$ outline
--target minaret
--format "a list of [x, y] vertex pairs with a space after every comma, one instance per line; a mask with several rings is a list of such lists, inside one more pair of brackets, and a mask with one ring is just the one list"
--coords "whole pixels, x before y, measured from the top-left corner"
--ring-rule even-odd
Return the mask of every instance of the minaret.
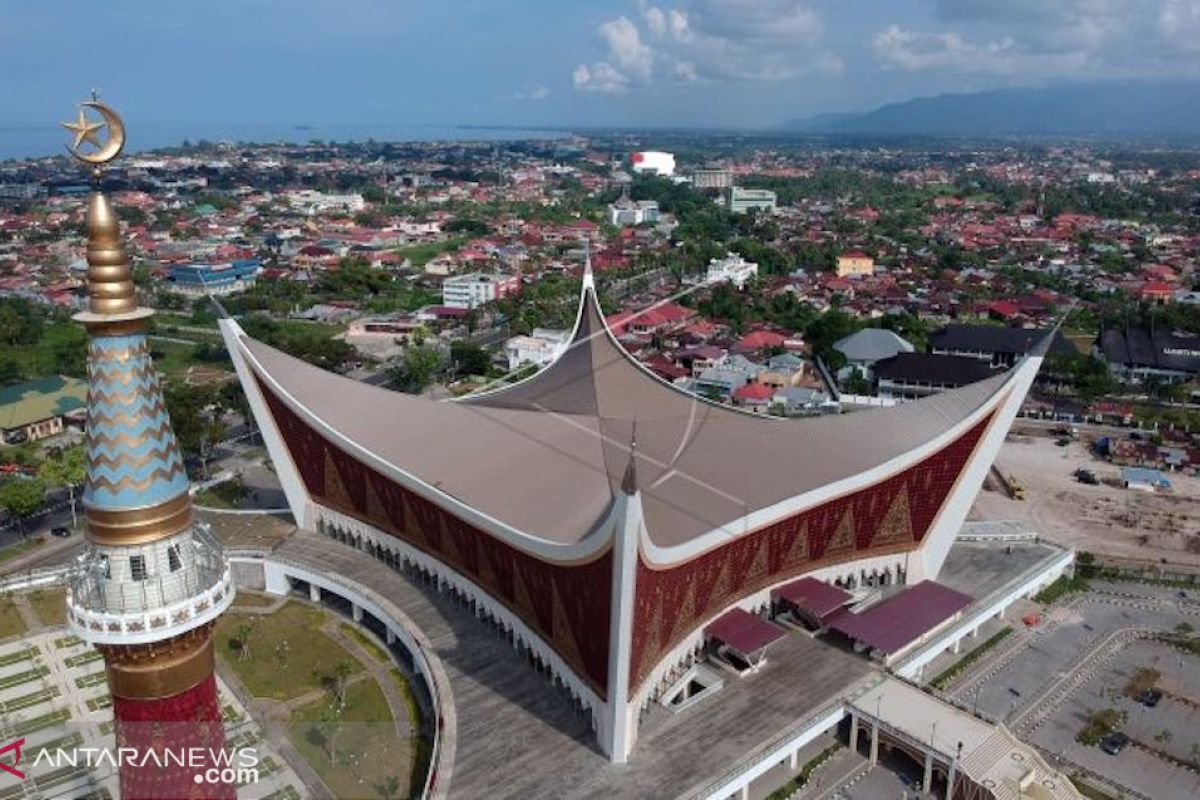
[[[167, 413], [146, 339], [146, 323], [154, 311], [138, 307], [130, 267], [121, 247], [118, 220], [99, 183], [101, 167], [120, 153], [125, 133], [119, 116], [94, 98], [80, 105], [78, 122], [66, 125], [77, 134], [70, 152], [92, 167], [96, 185], [87, 207], [89, 309], [74, 317], [88, 329], [88, 380], [87, 479], [83, 497], [88, 539], [70, 581], [67, 597], [69, 626], [78, 636], [96, 646], [104, 657], [120, 748], [132, 748], [140, 755], [120, 761], [121, 798], [236, 798], [234, 785], [206, 777], [226, 743], [215, 683], [212, 629], [216, 618], [230, 605], [234, 592], [229, 565], [220, 545], [193, 513], [186, 472]], [[100, 114], [102, 123], [88, 121], [87, 111]], [[155, 759], [142, 758], [150, 750], [160, 755]], [[107, 142], [96, 134], [107, 126]]]

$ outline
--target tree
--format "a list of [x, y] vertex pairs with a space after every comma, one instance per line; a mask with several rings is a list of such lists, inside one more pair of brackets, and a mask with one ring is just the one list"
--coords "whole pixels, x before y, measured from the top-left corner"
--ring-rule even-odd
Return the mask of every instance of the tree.
[[0, 484], [0, 507], [16, 518], [22, 535], [25, 533], [25, 518], [36, 512], [44, 505], [46, 492], [44, 480], [38, 478], [12, 479]]
[[353, 665], [348, 660], [342, 659], [335, 663], [330, 674], [330, 679], [332, 692], [339, 709], [344, 707], [346, 699], [346, 692], [349, 678], [353, 673]]
[[401, 363], [392, 370], [391, 380], [403, 391], [414, 394], [419, 394], [431, 384], [442, 363], [442, 356], [434, 347], [426, 345], [415, 345], [407, 348]]
[[844, 356], [832, 347], [834, 343], [858, 330], [860, 326], [857, 320], [846, 312], [832, 308], [813, 321], [805, 331], [805, 338], [815, 356], [821, 358], [831, 370], [836, 370], [845, 364]]
[[72, 516], [72, 527], [78, 527], [76, 488], [86, 480], [87, 474], [86, 455], [83, 447], [79, 446], [53, 452], [50, 458], [43, 462], [39, 470], [39, 477], [49, 485], [64, 487], [68, 490]]
[[210, 448], [224, 439], [229, 428], [223, 420], [223, 407], [220, 402], [218, 387], [194, 387], [172, 382], [167, 385], [164, 391], [164, 399], [178, 443], [185, 456], [199, 457], [205, 463], [210, 453]]
[[451, 344], [450, 355], [451, 361], [457, 373], [464, 375], [485, 375], [490, 365], [490, 358], [487, 352], [474, 343], [466, 341], [456, 341]]
[[250, 644], [250, 637], [253, 630], [252, 626], [248, 623], [240, 623], [235, 630], [233, 638], [230, 644], [238, 651], [239, 660], [245, 660], [251, 657]]

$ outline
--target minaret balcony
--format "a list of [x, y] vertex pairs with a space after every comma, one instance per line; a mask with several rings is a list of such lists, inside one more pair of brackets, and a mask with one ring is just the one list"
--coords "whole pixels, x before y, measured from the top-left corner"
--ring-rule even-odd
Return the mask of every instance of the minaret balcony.
[[79, 557], [68, 584], [68, 622], [73, 631], [82, 638], [95, 644], [135, 644], [163, 640], [210, 622], [231, 604], [234, 592], [230, 567], [221, 547], [203, 525], [194, 524], [178, 535], [140, 545], [118, 547], [89, 544]]
[[68, 621], [73, 633], [93, 644], [134, 644], [149, 643], [173, 637], [214, 620], [229, 607], [235, 594], [231, 570], [227, 568], [212, 585], [185, 600], [150, 610], [111, 611], [94, 609], [79, 601], [74, 583], [68, 589]]

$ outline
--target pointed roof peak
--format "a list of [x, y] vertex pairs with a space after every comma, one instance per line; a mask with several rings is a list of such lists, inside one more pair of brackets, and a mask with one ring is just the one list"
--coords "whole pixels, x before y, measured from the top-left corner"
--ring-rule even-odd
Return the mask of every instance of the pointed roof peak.
[[583, 275], [583, 288], [585, 291], [589, 289], [595, 290], [594, 274], [590, 254], [590, 237], [584, 237], [585, 261]]

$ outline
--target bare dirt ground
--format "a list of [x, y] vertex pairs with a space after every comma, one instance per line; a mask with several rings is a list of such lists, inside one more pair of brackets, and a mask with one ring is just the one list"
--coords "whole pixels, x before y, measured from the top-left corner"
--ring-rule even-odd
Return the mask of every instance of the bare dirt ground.
[[[1166, 559], [1170, 562], [1200, 566], [1200, 478], [1173, 473], [1168, 475], [1174, 487], [1171, 492], [1149, 493], [1116, 487], [1120, 468], [1090, 455], [1086, 440], [1075, 442], [1060, 448], [1052, 438], [1011, 434], [996, 462], [1005, 475], [1011, 475], [1025, 488], [1026, 500], [1013, 500], [994, 488], [981, 491], [971, 511], [970, 519], [1018, 519], [1052, 541], [1099, 554], [1146, 560]], [[1079, 467], [1090, 468], [1102, 482], [1099, 486], [1080, 484], [1071, 474]], [[985, 487], [994, 487], [997, 481], [989, 479]]]

